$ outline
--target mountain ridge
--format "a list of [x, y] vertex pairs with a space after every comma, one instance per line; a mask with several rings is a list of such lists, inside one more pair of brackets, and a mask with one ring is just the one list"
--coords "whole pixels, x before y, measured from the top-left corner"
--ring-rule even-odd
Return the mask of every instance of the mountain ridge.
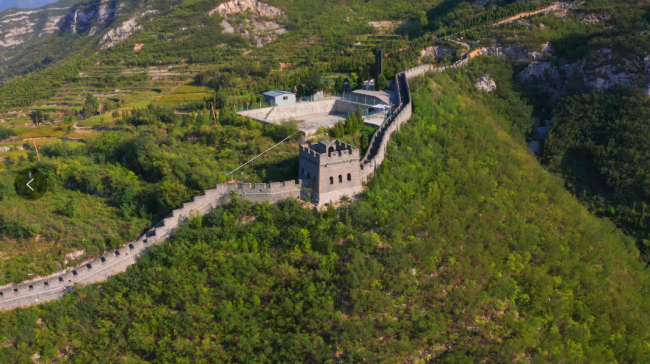
[[9, 9], [13, 8], [22, 9], [29, 9], [42, 7], [50, 4], [58, 0], [0, 0], [0, 12]]

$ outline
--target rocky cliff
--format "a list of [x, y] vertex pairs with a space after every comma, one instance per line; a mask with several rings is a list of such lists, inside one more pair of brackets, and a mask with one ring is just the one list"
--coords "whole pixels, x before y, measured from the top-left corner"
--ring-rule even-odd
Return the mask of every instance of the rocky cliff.
[[69, 10], [69, 7], [61, 7], [54, 4], [40, 8], [27, 10], [17, 9], [10, 9], [0, 13], [0, 48], [14, 47], [30, 41], [35, 38], [41, 38], [51, 34], [57, 31], [64, 18]]
[[[224, 3], [209, 12], [209, 15], [220, 15], [225, 18], [221, 23], [226, 33], [238, 33], [247, 38], [251, 38], [258, 47], [262, 47], [267, 44], [273, 41], [288, 31], [274, 20], [266, 20], [269, 18], [277, 18], [286, 15], [282, 10], [256, 0], [235, 0]], [[233, 18], [237, 13], [243, 13], [246, 18], [244, 22], [240, 22]]]
[[277, 8], [255, 0], [232, 0], [234, 1], [227, 2], [220, 5], [208, 13], [211, 15], [217, 13], [223, 16], [243, 12], [251, 11], [254, 16], [273, 17], [284, 15], [284, 12]]
[[525, 66], [518, 75], [519, 81], [536, 85], [547, 92], [551, 97], [552, 104], [559, 101], [564, 94], [574, 92], [604, 92], [620, 85], [627, 85], [644, 91], [650, 95], [650, 56], [643, 57], [639, 55], [617, 52], [607, 48], [602, 48], [589, 51], [584, 57], [576, 61], [569, 61], [556, 56], [552, 44], [546, 43], [539, 46], [537, 50], [528, 50], [517, 44], [497, 44], [478, 48], [479, 54], [497, 57], [505, 57]]
[[119, 1], [109, 0], [95, 0], [89, 3], [81, 4], [70, 9], [61, 25], [61, 30], [70, 32], [91, 35], [97, 34], [101, 32], [112, 23], [113, 19], [118, 11], [123, 5]]

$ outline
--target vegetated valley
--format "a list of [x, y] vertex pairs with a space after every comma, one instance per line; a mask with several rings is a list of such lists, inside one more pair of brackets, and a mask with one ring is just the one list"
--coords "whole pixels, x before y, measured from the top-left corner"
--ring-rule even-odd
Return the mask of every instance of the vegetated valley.
[[[232, 176], [227, 173], [298, 130], [300, 122], [264, 124], [237, 115], [241, 109], [267, 106], [259, 93], [272, 89], [296, 91], [299, 97], [321, 92], [342, 92], [345, 83], [356, 89], [373, 77], [374, 50], [385, 50], [384, 76], [389, 80], [404, 69], [422, 64], [446, 65], [465, 57], [472, 58], [467, 67], [412, 79], [413, 117], [390, 141], [387, 158], [359, 198], [320, 210], [298, 200], [256, 205], [236, 199], [180, 228], [172, 239], [151, 249], [137, 264], [102, 284], [77, 287], [60, 301], [0, 313], [0, 362], [385, 362], [486, 362], [641, 363], [649, 361], [648, 272], [650, 233], [648, 175], [650, 140], [647, 66], [649, 9], [644, 2], [610, 0], [557, 3], [542, 1], [267, 1], [248, 11], [218, 10], [223, 1], [132, 1], [55, 2], [39, 13], [0, 25], [14, 44], [2, 47], [0, 130], [0, 284], [17, 283], [73, 266], [130, 242], [172, 210], [215, 184], [235, 179], [250, 182], [282, 181], [298, 177], [298, 138], [291, 139]], [[49, 191], [38, 201], [25, 201], [15, 194], [13, 180], [17, 171], [34, 166], [48, 174]], [[311, 141], [336, 138], [365, 149], [374, 131], [352, 115], [331, 130], [322, 130]], [[60, 18], [51, 32], [33, 18], [43, 13]], [[22, 21], [33, 22], [42, 35], [15, 32]], [[0, 17], [18, 19], [13, 9]]]

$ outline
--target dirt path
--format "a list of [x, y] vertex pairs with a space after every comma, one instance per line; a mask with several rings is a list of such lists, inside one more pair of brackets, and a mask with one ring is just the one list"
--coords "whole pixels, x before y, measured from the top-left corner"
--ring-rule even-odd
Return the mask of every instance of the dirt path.
[[466, 48], [467, 51], [469, 51], [470, 47], [467, 43], [462, 42], [458, 40], [453, 39], [449, 39], [449, 41], [451, 41], [455, 43], [459, 44]]
[[[554, 11], [565, 10], [575, 8], [583, 3], [563, 3], [557, 2], [542, 9], [530, 12], [519, 13], [515, 15], [495, 23], [491, 26], [495, 26], [511, 22], [521, 18], [541, 13], [549, 12]], [[470, 45], [462, 41], [453, 39], [447, 38], [448, 40], [462, 45], [467, 49], [466, 53], [468, 59], [474, 58], [483, 54], [481, 48], [476, 49], [468, 53], [467, 52], [471, 49]]]
[[537, 14], [544, 12], [548, 12], [560, 10], [566, 10], [571, 8], [575, 8], [578, 4], [570, 4], [566, 5], [561, 3], [555, 3], [542, 9], [530, 12], [526, 12], [517, 14], [511, 17], [505, 19], [491, 25], [494, 26], [499, 25], [511, 22], [518, 19], [529, 16]]

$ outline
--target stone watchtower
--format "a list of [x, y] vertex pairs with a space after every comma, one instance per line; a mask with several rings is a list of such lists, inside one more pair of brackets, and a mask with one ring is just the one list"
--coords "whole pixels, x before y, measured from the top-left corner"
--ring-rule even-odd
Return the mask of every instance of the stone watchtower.
[[363, 191], [359, 162], [360, 158], [360, 150], [337, 139], [330, 141], [323, 141], [312, 145], [304, 144], [300, 146], [299, 179], [303, 180], [303, 186], [311, 189], [311, 198], [320, 205], [331, 202], [338, 202], [344, 196], [353, 197]]

